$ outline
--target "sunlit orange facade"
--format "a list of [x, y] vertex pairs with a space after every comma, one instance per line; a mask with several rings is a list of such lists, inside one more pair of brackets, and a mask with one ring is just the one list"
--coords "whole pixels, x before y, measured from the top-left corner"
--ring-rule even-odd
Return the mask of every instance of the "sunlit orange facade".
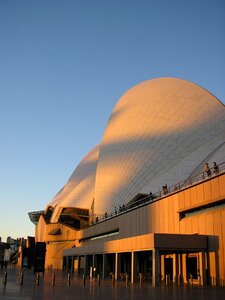
[[[114, 274], [116, 279], [123, 279], [126, 273], [133, 283], [141, 274], [155, 286], [168, 279], [176, 283], [188, 283], [191, 279], [197, 284], [225, 285], [225, 263], [224, 259], [225, 247], [225, 173], [225, 109], [223, 104], [210, 93], [197, 85], [180, 79], [168, 78], [161, 78], [144, 82], [132, 88], [120, 98], [110, 117], [101, 142], [85, 156], [73, 173], [68, 182], [48, 204], [45, 211], [40, 217], [36, 227], [36, 241], [43, 241], [47, 242], [46, 267], [65, 268], [75, 272], [89, 274], [93, 267], [103, 278]], [[211, 169], [209, 177], [203, 170], [207, 161]], [[213, 170], [213, 161], [219, 165], [219, 171]]]

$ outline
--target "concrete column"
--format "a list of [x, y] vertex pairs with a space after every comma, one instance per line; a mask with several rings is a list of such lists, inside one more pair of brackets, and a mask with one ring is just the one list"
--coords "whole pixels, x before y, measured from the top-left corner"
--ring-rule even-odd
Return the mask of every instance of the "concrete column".
[[160, 272], [161, 276], [161, 280], [165, 280], [165, 255], [161, 255], [161, 259], [160, 257], [161, 263], [161, 268]]
[[74, 269], [74, 258], [75, 257], [71, 256], [71, 273], [73, 273]]
[[159, 250], [156, 248], [155, 247], [152, 251], [152, 286], [154, 287], [159, 285], [159, 276], [160, 272], [159, 263]]
[[178, 274], [182, 274], [182, 254], [178, 254]]
[[182, 272], [183, 282], [186, 283], [187, 283], [187, 271], [186, 260], [187, 254], [182, 254]]
[[118, 278], [118, 253], [115, 253], [115, 280], [119, 279]]
[[80, 256], [78, 256], [77, 260], [78, 259], [77, 271], [77, 274], [80, 274]]
[[87, 259], [87, 255], [84, 255], [84, 276], [86, 273]]
[[216, 274], [216, 286], [219, 286], [220, 284], [220, 282], [219, 277], [220, 279], [219, 270], [219, 254], [217, 249], [215, 252], [215, 260]]
[[199, 264], [200, 280], [200, 285], [205, 286], [206, 284], [206, 264], [205, 255], [205, 251], [203, 251], [199, 253]]
[[134, 282], [135, 274], [135, 256], [133, 250], [131, 253], [131, 284], [135, 283]]
[[173, 278], [174, 276], [173, 280], [172, 278], [173, 282], [177, 283], [178, 274], [178, 270], [179, 266], [178, 267], [179, 263], [178, 256], [177, 254], [173, 254]]
[[95, 258], [96, 260], [95, 254], [93, 254], [92, 263], [92, 267], [95, 267]]
[[106, 261], [105, 254], [103, 254], [103, 260], [102, 265], [103, 263], [102, 267], [103, 265], [102, 270], [102, 279], [105, 279], [105, 265]]
[[183, 281], [183, 277], [182, 272], [183, 268], [182, 267], [182, 254], [178, 254], [178, 284], [181, 285], [182, 285]]

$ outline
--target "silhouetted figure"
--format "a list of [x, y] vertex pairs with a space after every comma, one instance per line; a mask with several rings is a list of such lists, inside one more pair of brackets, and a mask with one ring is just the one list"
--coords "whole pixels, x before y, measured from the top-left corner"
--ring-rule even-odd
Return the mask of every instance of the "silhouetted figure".
[[215, 161], [213, 164], [213, 173], [215, 174], [219, 174], [219, 168], [217, 164], [216, 163]]
[[152, 200], [153, 200], [157, 197], [150, 191], [149, 195], [149, 199]]
[[204, 167], [204, 171], [205, 171], [208, 177], [212, 176], [211, 175], [211, 171], [207, 162]]
[[163, 193], [164, 195], [168, 194], [168, 190], [167, 185], [166, 183], [163, 187]]

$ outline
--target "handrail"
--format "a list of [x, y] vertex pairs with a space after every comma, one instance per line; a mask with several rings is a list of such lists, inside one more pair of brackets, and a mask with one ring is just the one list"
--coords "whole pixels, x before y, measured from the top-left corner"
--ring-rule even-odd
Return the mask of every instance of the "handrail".
[[164, 197], [177, 192], [187, 187], [187, 186], [191, 186], [199, 182], [207, 180], [218, 175], [222, 173], [225, 173], [225, 162], [221, 162], [223, 163], [218, 164], [218, 172], [215, 172], [214, 167], [210, 168], [210, 171], [208, 176], [205, 171], [199, 173], [191, 177], [186, 178], [186, 179], [175, 184], [169, 187], [165, 186], [158, 192], [153, 194], [151, 193], [145, 197], [139, 200], [129, 204], [125, 205], [124, 205], [114, 212], [107, 214], [107, 213], [103, 216], [96, 216], [97, 221], [93, 222], [93, 224], [97, 224], [98, 223], [117, 216], [126, 212], [137, 208], [160, 199]]

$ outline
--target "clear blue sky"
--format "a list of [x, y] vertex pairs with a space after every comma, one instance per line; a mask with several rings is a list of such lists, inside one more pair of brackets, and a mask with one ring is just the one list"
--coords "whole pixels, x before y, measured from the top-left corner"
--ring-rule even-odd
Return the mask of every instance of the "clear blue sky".
[[7, 236], [16, 237], [34, 235], [34, 226], [29, 220], [27, 211], [42, 210], [66, 182], [80, 160], [100, 141], [110, 114], [120, 97], [131, 87], [144, 80], [159, 77], [179, 77], [197, 83], [208, 90], [225, 103], [225, 0], [219, 0], [13, 0], [0, 0], [0, 190], [0, 236], [5, 240]]

